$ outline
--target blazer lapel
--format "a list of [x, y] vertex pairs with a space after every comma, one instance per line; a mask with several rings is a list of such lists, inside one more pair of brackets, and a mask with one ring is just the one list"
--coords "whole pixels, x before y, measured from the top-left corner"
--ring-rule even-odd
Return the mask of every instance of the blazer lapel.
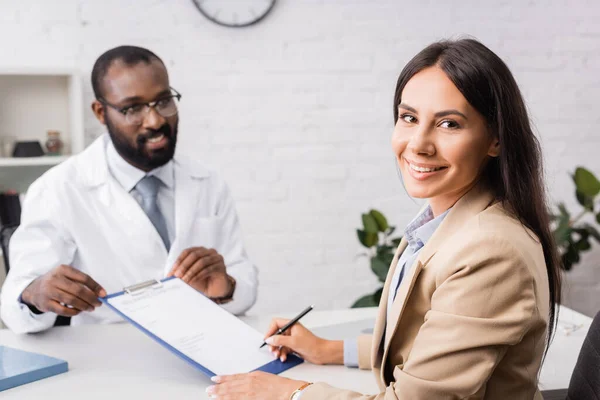
[[399, 257], [407, 247], [407, 240], [403, 237], [397, 249], [393, 260], [390, 266], [383, 289], [378, 310], [378, 316], [377, 316], [373, 332], [373, 339], [371, 353], [371, 363], [374, 367], [378, 364], [376, 362], [379, 354], [379, 349], [381, 345], [386, 326], [387, 306], [387, 301], [391, 284], [398, 261]]
[[[425, 246], [421, 250], [417, 258], [404, 278], [401, 283], [391, 310], [389, 319], [386, 324], [382, 324], [385, 328], [384, 352], [382, 360], [381, 376], [384, 381], [384, 367], [389, 351], [390, 343], [396, 332], [408, 298], [421, 271], [435, 254], [437, 250], [447, 238], [455, 234], [469, 219], [482, 211], [495, 201], [493, 194], [483, 183], [479, 183], [457, 201]], [[380, 304], [380, 315], [376, 328], [380, 324], [381, 312], [387, 301], [389, 291], [384, 291], [386, 297], [385, 302], [382, 293], [382, 304]], [[385, 284], [389, 286], [390, 274]], [[388, 313], [386, 309], [383, 318]]]

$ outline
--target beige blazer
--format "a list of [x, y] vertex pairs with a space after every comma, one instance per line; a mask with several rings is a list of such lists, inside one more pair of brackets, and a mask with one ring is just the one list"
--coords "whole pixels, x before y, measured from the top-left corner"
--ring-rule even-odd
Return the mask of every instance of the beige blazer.
[[491, 192], [481, 185], [473, 189], [457, 202], [419, 254], [417, 259], [402, 281], [392, 307], [390, 320], [386, 324], [387, 302], [390, 285], [400, 255], [407, 245], [403, 239], [396, 253], [385, 283], [373, 335], [359, 337], [359, 363], [361, 368], [372, 368], [381, 390], [380, 394], [369, 396], [319, 383], [309, 386], [302, 395], [302, 400], [325, 399], [429, 399], [527, 399], [542, 398], [537, 388], [538, 374], [545, 345], [549, 308], [549, 294], [547, 274], [542, 248], [536, 236], [525, 228], [494, 199]]

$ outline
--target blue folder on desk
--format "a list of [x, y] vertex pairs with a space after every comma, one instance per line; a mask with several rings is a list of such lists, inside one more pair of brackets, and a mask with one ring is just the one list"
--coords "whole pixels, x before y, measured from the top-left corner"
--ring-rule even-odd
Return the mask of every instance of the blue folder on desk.
[[[193, 291], [198, 298], [206, 299], [203, 295], [190, 287], [186, 284], [178, 285], [182, 283], [178, 278], [170, 277], [160, 281], [154, 280], [131, 286], [118, 293], [110, 294], [103, 298], [99, 298], [102, 302], [128, 322], [150, 337], [158, 343], [208, 376], [210, 377], [218, 375], [206, 366], [201, 364], [188, 356], [152, 332], [137, 321], [127, 315], [111, 303], [111, 299], [130, 295], [135, 297], [137, 293], [146, 290], [156, 290], [159, 292], [163, 288], [163, 284], [171, 285], [171, 287], [176, 284], [188, 291]], [[303, 359], [293, 354], [289, 354], [286, 361], [282, 362], [278, 359], [273, 360], [255, 369], [257, 371], [261, 371], [276, 374], [283, 372], [293, 367], [303, 363]], [[257, 347], [261, 343], [257, 341]]]
[[28, 352], [3, 346], [0, 346], [0, 391], [2, 391], [68, 371], [68, 366], [67, 362], [62, 360], [35, 353]]

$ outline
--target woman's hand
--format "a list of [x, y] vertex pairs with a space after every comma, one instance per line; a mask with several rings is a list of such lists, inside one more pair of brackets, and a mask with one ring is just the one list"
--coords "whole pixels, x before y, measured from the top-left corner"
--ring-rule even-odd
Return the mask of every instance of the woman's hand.
[[223, 376], [215, 376], [211, 380], [217, 384], [209, 387], [206, 391], [210, 398], [233, 400], [288, 400], [293, 392], [308, 382], [292, 380], [264, 372], [257, 371], [252, 373]]
[[290, 321], [286, 319], [275, 318], [272, 322], [265, 336], [265, 340], [274, 356], [280, 358], [283, 363], [286, 360], [289, 353], [294, 352], [306, 360], [314, 364], [343, 364], [343, 341], [332, 341], [323, 339], [316, 336], [300, 323], [295, 324], [281, 335], [277, 335], [273, 336], [278, 330]]

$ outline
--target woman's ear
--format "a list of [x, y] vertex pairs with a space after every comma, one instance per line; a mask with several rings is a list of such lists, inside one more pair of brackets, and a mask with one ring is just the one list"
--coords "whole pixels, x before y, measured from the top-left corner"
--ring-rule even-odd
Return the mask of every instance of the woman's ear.
[[488, 155], [491, 157], [498, 157], [500, 152], [500, 144], [498, 138], [494, 138], [494, 139], [491, 143], [488, 151]]

